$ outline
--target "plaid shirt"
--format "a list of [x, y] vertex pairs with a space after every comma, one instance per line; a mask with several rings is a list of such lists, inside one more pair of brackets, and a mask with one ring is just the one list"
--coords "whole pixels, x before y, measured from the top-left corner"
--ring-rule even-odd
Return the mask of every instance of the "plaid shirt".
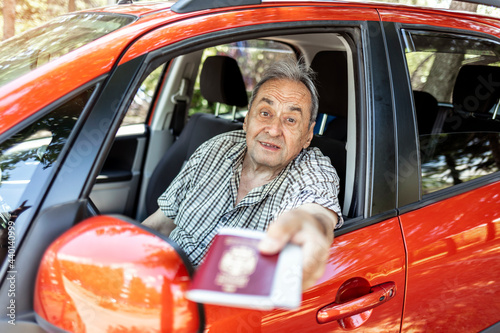
[[341, 211], [338, 201], [339, 179], [328, 158], [322, 155], [318, 148], [308, 148], [304, 150], [282, 170], [280, 174], [269, 183], [253, 189], [235, 206], [244, 156], [246, 151], [245, 131], [239, 130], [222, 134], [204, 143], [197, 149], [166, 191], [158, 199], [159, 206], [165, 215], [173, 220], [176, 225], [170, 236], [186, 253], [195, 267], [201, 262], [219, 228], [230, 227], [263, 230], [282, 213], [307, 203], [316, 203], [337, 213], [339, 220], [336, 227], [340, 227], [343, 222]]

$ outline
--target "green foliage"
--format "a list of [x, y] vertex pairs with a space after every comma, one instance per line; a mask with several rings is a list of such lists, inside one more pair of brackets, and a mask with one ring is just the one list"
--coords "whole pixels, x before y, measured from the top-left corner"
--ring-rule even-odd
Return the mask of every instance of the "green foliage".
[[[15, 32], [18, 34], [25, 31], [39, 26], [53, 18], [68, 13], [69, 4], [69, 0], [16, 0], [16, 9]], [[76, 11], [105, 6], [108, 3], [107, 0], [74, 0]], [[4, 26], [3, 13], [0, 17], [0, 25]], [[3, 39], [3, 29], [1, 30], [1, 39]]]

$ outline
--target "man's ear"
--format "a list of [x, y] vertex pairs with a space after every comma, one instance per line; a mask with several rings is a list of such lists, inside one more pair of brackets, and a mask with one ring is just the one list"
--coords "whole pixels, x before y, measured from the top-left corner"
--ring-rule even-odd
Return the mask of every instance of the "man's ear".
[[246, 133], [247, 127], [247, 119], [250, 112], [250, 108], [249, 106], [247, 114], [245, 116], [243, 124], [243, 129]]
[[316, 123], [314, 121], [309, 127], [308, 131], [306, 135], [307, 135], [307, 139], [303, 147], [303, 149], [306, 149], [310, 144], [313, 138], [314, 134], [314, 128]]

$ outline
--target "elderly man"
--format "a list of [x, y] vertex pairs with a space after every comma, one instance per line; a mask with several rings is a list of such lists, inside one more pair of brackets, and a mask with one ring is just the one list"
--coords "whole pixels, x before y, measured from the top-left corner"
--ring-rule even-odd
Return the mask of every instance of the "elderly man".
[[160, 208], [145, 220], [144, 224], [170, 236], [186, 253], [194, 265], [198, 265], [202, 260], [213, 238], [221, 226], [237, 227], [268, 231], [259, 246], [260, 251], [265, 254], [274, 254], [281, 250], [287, 242], [294, 242], [303, 248], [303, 289], [310, 287], [323, 274], [334, 229], [342, 224], [342, 216], [337, 197], [339, 189], [338, 177], [328, 158], [324, 157], [317, 148], [310, 148], [318, 105], [318, 97], [309, 69], [291, 60], [275, 64], [265, 72], [263, 78], [254, 89], [242, 130], [222, 134], [206, 142], [198, 148], [174, 181], [158, 200]]

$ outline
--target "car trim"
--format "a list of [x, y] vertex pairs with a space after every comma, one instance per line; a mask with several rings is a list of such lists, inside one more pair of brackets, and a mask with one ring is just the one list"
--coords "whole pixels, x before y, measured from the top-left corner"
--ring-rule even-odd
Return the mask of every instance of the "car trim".
[[485, 329], [479, 332], [482, 333], [496, 333], [500, 331], [500, 321], [496, 323]]
[[[226, 8], [240, 6], [259, 5], [274, 2], [282, 2], [291, 3], [295, 0], [238, 0], [227, 5], [223, 1], [217, 0], [207, 0], [203, 1], [193, 0], [179, 0], [169, 8], [174, 12], [181, 14], [204, 10], [222, 8]], [[500, 5], [497, 0], [461, 0], [463, 2], [500, 8]], [[387, 4], [387, 1], [375, 0], [375, 4]], [[324, 3], [326, 0], [313, 0], [308, 2]], [[356, 4], [356, 1], [346, 1], [347, 4]], [[299, 0], [294, 1], [302, 3], [305, 1]], [[423, 6], [423, 8], [433, 8], [429, 6]], [[410, 6], [410, 4], [403, 4], [403, 6]]]
[[461, 1], [469, 3], [484, 5], [487, 5], [495, 7], [500, 8], [500, 4], [499, 4], [498, 0], [459, 0]]
[[[180, 0], [170, 7], [172, 11], [178, 13], [187, 13], [201, 10], [221, 8], [226, 8], [226, 2], [218, 0], [206, 0], [202, 1], [196, 0]], [[258, 5], [263, 2], [260, 0], [239, 0], [235, 1], [232, 1], [230, 7], [238, 6], [253, 5]]]
[[[414, 202], [420, 200], [420, 170], [416, 164], [419, 157], [418, 134], [417, 136], [415, 114], [413, 110], [412, 92], [410, 80], [408, 73], [404, 51], [400, 33], [400, 25], [392, 22], [383, 22], [387, 46], [393, 52], [388, 52], [389, 64], [393, 85], [392, 89], [393, 93], [394, 113], [396, 130], [395, 141], [397, 152], [396, 166], [397, 174], [397, 198], [396, 207], [403, 206]], [[415, 133], [411, 136], [408, 134]]]
[[[373, 85], [369, 88], [372, 93], [366, 94], [371, 98], [367, 114], [368, 118], [368, 141], [368, 148], [366, 152], [370, 155], [367, 160], [371, 163], [367, 174], [366, 206], [365, 216], [369, 217], [396, 208], [396, 181], [390, 182], [386, 178], [396, 176], [396, 163], [397, 153], [395, 144], [394, 107], [392, 88], [393, 83], [390, 75], [390, 71], [387, 46], [384, 35], [384, 30], [381, 22], [368, 22], [368, 30], [370, 46], [368, 58], [370, 59], [368, 65], [373, 67], [367, 70], [372, 79], [367, 81]], [[376, 135], [376, 133], [385, 133], [382, 135]], [[392, 196], [388, 200], [386, 196]]]
[[419, 209], [437, 202], [455, 197], [456, 196], [476, 189], [481, 187], [490, 185], [495, 183], [500, 182], [500, 171], [472, 180], [440, 190], [433, 193], [428, 194], [424, 195], [420, 201], [409, 204], [398, 208], [399, 214], [402, 214]]
[[500, 45], [500, 37], [486, 33], [473, 30], [453, 28], [436, 26], [425, 25], [419, 24], [412, 24], [396, 22], [394, 23], [398, 25], [399, 31], [404, 29], [422, 32], [435, 33], [452, 33], [458, 37], [469, 38], [476, 38], [485, 39], [489, 41], [494, 41]]
[[392, 209], [368, 218], [361, 216], [349, 219], [345, 223], [340, 229], [334, 231], [334, 236], [337, 237], [354, 231], [360, 229], [379, 223], [398, 216], [398, 212], [396, 209]]

